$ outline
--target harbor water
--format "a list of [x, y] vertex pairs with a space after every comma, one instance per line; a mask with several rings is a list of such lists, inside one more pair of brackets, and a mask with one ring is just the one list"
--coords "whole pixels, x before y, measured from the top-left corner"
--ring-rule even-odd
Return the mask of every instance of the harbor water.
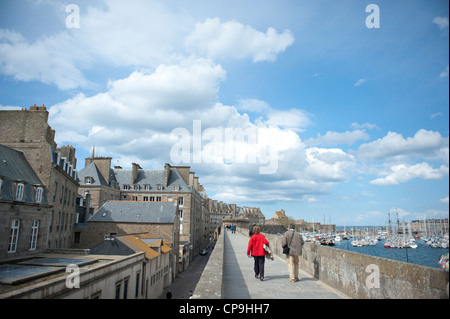
[[426, 244], [423, 240], [419, 239], [416, 240], [418, 247], [414, 249], [410, 248], [388, 248], [384, 247], [385, 239], [378, 241], [377, 245], [371, 246], [369, 245], [360, 247], [352, 246], [351, 242], [353, 239], [343, 240], [339, 242], [335, 242], [335, 245], [330, 247], [351, 251], [374, 256], [417, 264], [434, 268], [441, 268], [438, 263], [441, 256], [450, 252], [448, 248], [434, 248]]

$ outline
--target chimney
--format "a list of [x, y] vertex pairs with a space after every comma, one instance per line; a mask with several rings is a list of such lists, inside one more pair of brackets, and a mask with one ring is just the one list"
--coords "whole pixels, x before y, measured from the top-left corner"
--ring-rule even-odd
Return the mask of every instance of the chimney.
[[164, 188], [167, 188], [168, 184], [169, 177], [170, 175], [171, 165], [169, 163], [165, 163], [165, 175], [164, 184]]
[[188, 185], [189, 187], [193, 187], [194, 185], [194, 180], [195, 172], [189, 172], [189, 181]]
[[138, 170], [141, 169], [140, 165], [136, 163], [132, 163], [131, 181], [131, 185], [133, 185], [135, 182], [138, 176]]
[[199, 177], [194, 176], [194, 189], [198, 191], [199, 191]]

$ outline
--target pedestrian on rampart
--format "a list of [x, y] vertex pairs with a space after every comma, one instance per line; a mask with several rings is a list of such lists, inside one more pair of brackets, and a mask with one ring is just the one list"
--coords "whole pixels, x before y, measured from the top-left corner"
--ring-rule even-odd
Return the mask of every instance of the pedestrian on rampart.
[[286, 256], [288, 265], [288, 269], [290, 278], [290, 282], [295, 282], [299, 280], [298, 276], [299, 266], [299, 258], [302, 254], [302, 249], [304, 242], [301, 234], [295, 231], [295, 224], [290, 224], [288, 229], [283, 236], [281, 242], [283, 249], [283, 253], [287, 252]]
[[254, 266], [255, 278], [259, 279], [262, 281], [264, 280], [264, 276], [265, 256], [266, 253], [264, 249], [264, 244], [268, 246], [269, 244], [268, 240], [260, 233], [260, 229], [257, 225], [253, 229], [253, 233], [254, 233], [250, 239], [248, 244], [247, 255], [250, 258], [252, 255], [254, 259]]

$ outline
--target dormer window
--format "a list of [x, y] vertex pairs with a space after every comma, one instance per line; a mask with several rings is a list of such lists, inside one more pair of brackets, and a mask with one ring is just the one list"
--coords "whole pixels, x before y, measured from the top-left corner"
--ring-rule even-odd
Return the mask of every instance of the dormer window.
[[16, 193], [16, 200], [22, 201], [24, 199], [24, 195], [25, 185], [23, 183], [19, 183], [17, 184]]
[[43, 188], [41, 187], [37, 187], [36, 192], [35, 201], [36, 203], [40, 203], [42, 202], [43, 194]]
[[134, 185], [134, 190], [139, 190], [140, 188], [141, 187], [137, 184]]
[[180, 189], [180, 185], [178, 184], [174, 185], [173, 186], [173, 190], [175, 191], [179, 191]]
[[89, 176], [86, 176], [85, 179], [85, 184], [89, 184], [88, 185], [93, 183], [93, 177]]
[[163, 185], [161, 184], [157, 184], [157, 190], [162, 191], [163, 189]]
[[145, 184], [144, 186], [144, 190], [150, 190], [151, 188], [149, 184]]
[[127, 184], [124, 184], [123, 187], [124, 190], [129, 190], [130, 188], [131, 187]]

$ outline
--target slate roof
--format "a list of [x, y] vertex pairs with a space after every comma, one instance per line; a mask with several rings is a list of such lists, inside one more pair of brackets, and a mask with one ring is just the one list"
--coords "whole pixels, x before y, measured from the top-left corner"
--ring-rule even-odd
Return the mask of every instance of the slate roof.
[[[110, 169], [109, 176], [109, 180], [112, 181], [118, 182], [121, 190], [124, 190], [123, 185], [141, 185], [140, 190], [144, 190], [144, 185], [150, 185], [150, 191], [157, 191], [157, 185], [165, 185], [165, 170], [163, 169], [158, 170], [146, 169], [139, 169], [134, 183], [131, 182], [132, 170], [130, 169]], [[96, 166], [95, 162], [94, 161], [78, 172], [78, 181], [81, 185], [85, 185], [85, 177], [89, 176], [93, 178], [93, 181], [87, 185], [102, 186], [110, 186], [106, 181]], [[171, 169], [169, 175], [168, 183], [167, 187], [164, 187], [163, 191], [168, 192], [190, 192], [190, 189], [180, 174], [176, 169]]]
[[38, 185], [44, 188], [42, 200], [40, 204], [47, 204], [46, 188], [27, 160], [22, 152], [13, 149], [0, 144], [0, 176], [3, 180], [2, 187], [0, 194], [0, 199], [9, 200], [14, 200], [16, 190], [11, 187], [11, 181], [23, 181], [25, 185], [24, 202], [35, 203], [33, 188], [33, 185]]
[[[132, 185], [139, 184], [143, 190], [144, 185], [150, 185], [152, 191], [157, 190], [157, 185], [165, 185], [165, 170], [139, 169], [137, 176], [133, 184], [131, 182], [131, 178], [132, 170], [128, 169], [114, 169], [113, 171], [116, 179], [119, 184], [121, 189], [123, 188], [122, 185]], [[176, 169], [171, 169], [170, 172], [167, 186], [163, 189], [164, 191], [185, 192], [189, 192], [190, 189], [180, 174]], [[174, 189], [174, 186], [179, 186], [179, 190]]]
[[89, 218], [88, 222], [109, 222], [132, 223], [174, 223], [177, 209], [176, 202], [148, 202], [126, 201], [108, 201], [100, 207], [96, 213], [91, 217]]
[[85, 182], [85, 177], [89, 176], [93, 179], [90, 185], [103, 186], [109, 186], [109, 185], [103, 177], [94, 162], [92, 162], [84, 168], [78, 172], [78, 182], [82, 185], [86, 185]]

